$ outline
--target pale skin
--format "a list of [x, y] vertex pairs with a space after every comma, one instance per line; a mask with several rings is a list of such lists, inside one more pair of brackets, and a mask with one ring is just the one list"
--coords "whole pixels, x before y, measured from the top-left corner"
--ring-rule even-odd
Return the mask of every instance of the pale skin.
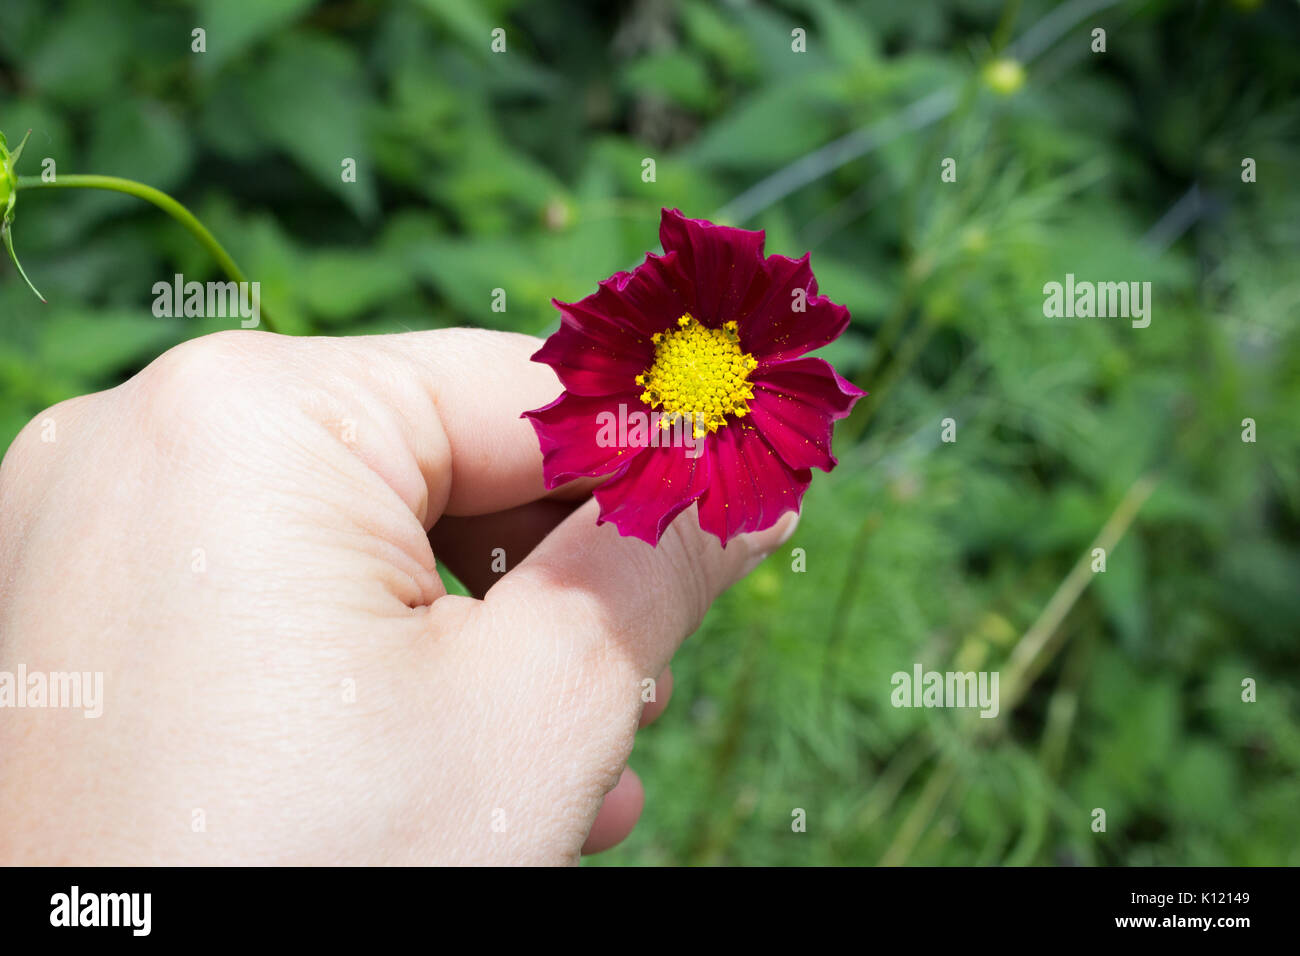
[[[656, 549], [597, 522], [590, 481], [546, 492], [535, 432], [519, 414], [553, 400], [561, 388], [550, 368], [528, 361], [538, 339], [487, 331], [448, 330], [351, 339], [295, 339], [254, 332], [222, 333], [179, 345], [119, 388], [66, 401], [40, 415], [17, 437], [0, 466], [0, 670], [104, 672], [103, 714], [96, 720], [70, 709], [0, 708], [0, 864], [565, 864], [621, 841], [635, 825], [645, 794], [627, 765], [636, 732], [668, 703], [670, 659], [714, 599], [790, 537], [795, 516], [725, 547], [699, 529], [693, 507], [673, 522]], [[448, 596], [436, 571], [435, 554], [477, 597]], [[491, 570], [495, 548], [504, 549], [506, 574]], [[642, 699], [649, 678], [658, 680], [653, 704]]]

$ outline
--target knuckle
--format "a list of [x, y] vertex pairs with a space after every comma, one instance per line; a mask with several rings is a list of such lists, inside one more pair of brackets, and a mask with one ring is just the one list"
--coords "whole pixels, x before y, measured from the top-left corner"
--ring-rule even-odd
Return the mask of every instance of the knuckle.
[[154, 391], [165, 392], [178, 389], [189, 390], [197, 385], [220, 387], [230, 379], [231, 370], [250, 354], [255, 341], [264, 337], [256, 333], [249, 334], [230, 331], [222, 331], [186, 341], [170, 349], [148, 366], [138, 377], [142, 385]]
[[18, 471], [26, 470], [37, 457], [37, 453], [42, 443], [41, 433], [47, 430], [49, 421], [57, 423], [60, 411], [65, 409], [74, 399], [51, 406], [33, 417], [19, 432], [10, 444], [0, 463], [0, 482], [11, 482]]
[[50, 483], [51, 470], [60, 459], [59, 453], [70, 440], [68, 425], [85, 412], [87, 405], [100, 399], [98, 395], [75, 397], [55, 404], [36, 415], [23, 427], [0, 459], [0, 518], [14, 511], [20, 494], [24, 492], [42, 493]]
[[562, 634], [555, 635], [557, 647], [562, 647], [572, 659], [574, 668], [590, 679], [602, 674], [619, 661], [635, 655], [641, 638], [641, 631], [629, 617], [623, 602], [612, 600], [610, 595], [599, 590], [565, 581], [548, 565], [526, 563], [512, 571], [499, 587], [491, 589], [485, 597], [487, 605], [506, 603], [523, 613], [530, 613], [539, 606], [547, 607], [547, 615], [536, 615], [536, 620], [556, 620], [562, 622]]
[[449, 355], [461, 355], [465, 356], [488, 355], [497, 357], [503, 361], [525, 360], [542, 345], [542, 340], [523, 333], [468, 327], [458, 327], [432, 331], [430, 341], [436, 344], [439, 351]]
[[266, 333], [242, 331], [222, 331], [187, 341], [170, 349], [141, 372], [130, 384], [142, 402], [144, 422], [151, 432], [182, 433], [216, 413], [226, 415], [242, 396], [247, 395], [249, 381], [245, 373], [275, 337]]

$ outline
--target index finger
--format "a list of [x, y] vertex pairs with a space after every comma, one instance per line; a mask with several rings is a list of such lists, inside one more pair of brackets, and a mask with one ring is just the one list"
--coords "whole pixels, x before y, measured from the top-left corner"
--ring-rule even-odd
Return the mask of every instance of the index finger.
[[[546, 497], [574, 498], [588, 494], [593, 482], [575, 482], [549, 493], [543, 479], [542, 456], [534, 429], [521, 413], [553, 401], [562, 389], [552, 369], [530, 360], [542, 341], [522, 334], [462, 328], [380, 336], [362, 340], [365, 348], [382, 350], [410, 370], [408, 381], [389, 380], [385, 386], [429, 489], [427, 525], [441, 515], [468, 516], [494, 513]], [[438, 441], [429, 426], [419, 401], [405, 400], [415, 386], [431, 399], [446, 442]]]

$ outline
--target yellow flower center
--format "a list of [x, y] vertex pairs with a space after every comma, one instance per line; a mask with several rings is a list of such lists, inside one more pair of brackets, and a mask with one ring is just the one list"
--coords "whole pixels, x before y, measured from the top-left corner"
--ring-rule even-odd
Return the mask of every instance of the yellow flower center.
[[664, 414], [658, 425], [666, 430], [678, 417], [686, 416], [693, 427], [694, 437], [701, 437], [725, 424], [727, 415], [742, 417], [749, 412], [747, 401], [754, 397], [747, 378], [758, 362], [740, 348], [736, 322], [728, 322], [720, 330], [705, 327], [687, 313], [678, 319], [676, 330], [651, 336], [655, 347], [654, 363], [644, 373], [636, 377], [636, 383], [645, 387], [639, 398], [653, 409], [662, 408]]

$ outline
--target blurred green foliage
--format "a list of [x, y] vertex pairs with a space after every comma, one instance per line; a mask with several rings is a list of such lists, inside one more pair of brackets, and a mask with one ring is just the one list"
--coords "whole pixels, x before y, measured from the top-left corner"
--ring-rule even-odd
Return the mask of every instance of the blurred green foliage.
[[[811, 253], [823, 291], [853, 310], [852, 331], [824, 354], [873, 393], [837, 434], [840, 468], [814, 481], [793, 547], [806, 551], [806, 572], [794, 572], [788, 548], [723, 599], [677, 658], [675, 701], [632, 756], [650, 797], [640, 828], [598, 863], [1300, 864], [1300, 709], [1296, 641], [1300, 607], [1300, 191], [1297, 187], [1300, 13], [1291, 1], [1069, 3], [1079, 23], [1028, 56], [1019, 90], [991, 89], [983, 68], [1058, 6], [1052, 2], [852, 3], [841, 0], [600, 2], [283, 0], [6, 0], [0, 13], [0, 126], [13, 142], [33, 128], [21, 172], [113, 173], [171, 191], [198, 213], [255, 279], [286, 332], [351, 334], [472, 324], [544, 334], [556, 323], [550, 297], [577, 298], [654, 246], [661, 205], [712, 218], [769, 175], [787, 175], [835, 139], [875, 129], [876, 144], [743, 213], [738, 225], [767, 229], [769, 252]], [[38, 411], [59, 399], [118, 383], [174, 343], [233, 323], [152, 317], [150, 287], [162, 278], [216, 278], [204, 251], [164, 215], [125, 196], [52, 190], [20, 193], [14, 230], [20, 256], [51, 305], [37, 303], [6, 262], [0, 270], [0, 449]], [[929, 670], [998, 669], [1004, 678], [1000, 718], [890, 706], [890, 675], [920, 662]], [[1043, 318], [1043, 285], [1065, 277], [1153, 283], [1153, 322]], [[1071, 590], [1069, 574], [1148, 477], [1157, 483], [1098, 573]], [[907, 106], [946, 89], [943, 116], [918, 122]], [[1033, 663], [1014, 701], [1005, 682], [1023, 658]], [[940, 182], [942, 158], [957, 159], [957, 182]], [[1107, 29], [1107, 52], [1090, 51], [1092, 28]], [[206, 29], [207, 53], [190, 52], [193, 28]], [[1257, 161], [1257, 183], [1242, 183], [1242, 157]], [[791, 52], [792, 29], [807, 30], [807, 53]], [[493, 28], [506, 29], [507, 53], [490, 51]], [[1240, 700], [1245, 677], [1258, 681], [1258, 702]], [[943, 418], [956, 420], [957, 442], [939, 440]], [[506, 313], [490, 311], [495, 287], [508, 293]], [[1240, 440], [1245, 417], [1257, 422], [1258, 442]], [[791, 831], [795, 807], [807, 811], [807, 833]], [[1096, 807], [1107, 811], [1107, 832], [1091, 832]], [[339, 176], [344, 158], [356, 160], [356, 183]], [[657, 161], [656, 182], [642, 182], [644, 158]]]

